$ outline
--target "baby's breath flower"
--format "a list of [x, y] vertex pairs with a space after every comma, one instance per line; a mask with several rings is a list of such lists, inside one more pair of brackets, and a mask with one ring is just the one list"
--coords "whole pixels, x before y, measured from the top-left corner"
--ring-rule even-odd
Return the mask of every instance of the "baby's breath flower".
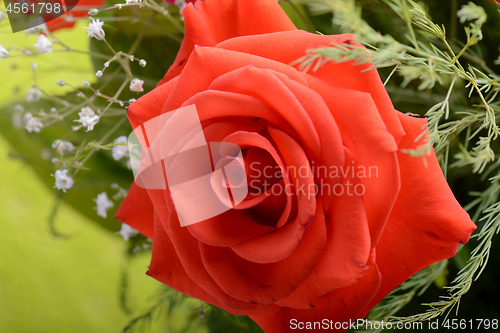
[[93, 16], [98, 14], [99, 10], [95, 8], [93, 8], [88, 11], [88, 15]]
[[95, 77], [101, 78], [103, 74], [104, 73], [100, 70], [98, 70], [95, 75], [97, 76]]
[[65, 169], [63, 170], [56, 170], [55, 175], [51, 173], [51, 176], [55, 177], [55, 184], [54, 188], [56, 188], [65, 192], [73, 186], [74, 182], [72, 178], [72, 177], [67, 175], [68, 171], [69, 170]]
[[[112, 148], [112, 155], [113, 159], [117, 161], [120, 160], [128, 154], [128, 147], [124, 145], [118, 145]], [[128, 141], [126, 136], [121, 136], [114, 140], [115, 143], [127, 143]]]
[[75, 121], [79, 122], [85, 127], [87, 132], [93, 130], [94, 126], [99, 122], [99, 118], [96, 114], [95, 116], [87, 117], [76, 120]]
[[23, 119], [26, 130], [30, 133], [34, 132], [38, 134], [43, 126], [43, 125], [39, 118], [35, 117], [29, 112], [28, 112], [24, 115]]
[[65, 155], [72, 152], [74, 148], [74, 146], [71, 142], [62, 140], [55, 140], [52, 145], [52, 148], [54, 148], [58, 151], [60, 155]]
[[38, 68], [38, 66], [36, 62], [33, 62], [31, 65], [31, 69], [34, 71], [36, 71]]
[[80, 118], [86, 117], [90, 117], [95, 115], [95, 113], [93, 109], [88, 106], [81, 108], [81, 111], [77, 114], [81, 117]]
[[120, 231], [116, 233], [121, 235], [125, 241], [128, 241], [130, 237], [132, 237], [138, 234], [138, 231], [135, 229], [124, 223], [123, 223]]
[[141, 2], [139, 1], [141, 0], [126, 0], [126, 4], [137, 3]]
[[16, 107], [14, 108], [16, 112], [22, 112], [24, 111], [24, 107], [22, 105], [18, 104], [14, 106]]
[[144, 81], [136, 78], [134, 78], [131, 82], [129, 87], [131, 91], [136, 92], [143, 92], [144, 90], [142, 86], [144, 83]]
[[103, 192], [99, 194], [98, 194], [96, 199], [92, 199], [96, 202], [96, 205], [97, 215], [103, 217], [103, 218], [107, 218], [107, 210], [108, 210], [114, 206], [113, 202], [109, 199], [106, 193], [107, 192]]
[[89, 82], [87, 81], [82, 81], [82, 83], [83, 87], [88, 88], [91, 86]]
[[[102, 29], [104, 22], [100, 21], [99, 19], [95, 20], [91, 17], [92, 22], [89, 23], [89, 27], [84, 27], [82, 28], [87, 29], [88, 33], [87, 37], [91, 38], [92, 37], [96, 38], [96, 39], [100, 40], [104, 39], [105, 35], [105, 33], [103, 29]], [[89, 10], [89, 14], [91, 15], [90, 12]]]
[[26, 101], [31, 103], [32, 102], [36, 102], [40, 100], [42, 96], [41, 92], [34, 86], [31, 86], [28, 90], [27, 94]]
[[58, 86], [62, 86], [66, 85], [65, 81], [61, 80], [57, 80], [56, 82]]
[[147, 62], [143, 59], [142, 58], [139, 62], [139, 64], [141, 67], [145, 67], [147, 64]]
[[5, 58], [9, 56], [9, 51], [6, 49], [1, 45], [0, 46], [0, 58]]
[[94, 110], [87, 106], [87, 107], [82, 108], [80, 113], [79, 111], [78, 115], [80, 116], [80, 119], [73, 121], [81, 123], [84, 127], [86, 127], [86, 132], [93, 130], [94, 126], [99, 122], [99, 116], [95, 115], [95, 114]]
[[38, 37], [37, 43], [33, 46], [36, 46], [40, 54], [49, 53], [53, 52], [52, 48], [51, 50], [52, 43], [45, 35], [41, 34]]

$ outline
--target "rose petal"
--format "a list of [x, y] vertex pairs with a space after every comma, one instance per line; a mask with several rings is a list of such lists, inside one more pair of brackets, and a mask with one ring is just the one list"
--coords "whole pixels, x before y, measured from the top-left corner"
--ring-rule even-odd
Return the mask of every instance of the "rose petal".
[[[236, 298], [263, 305], [270, 304], [288, 295], [309, 275], [320, 255], [326, 242], [326, 230], [324, 214], [316, 214], [309, 225], [305, 226], [305, 231], [295, 251], [284, 260], [269, 264], [260, 264], [248, 261], [239, 256], [229, 248], [209, 246], [200, 242], [199, 246], [203, 263], [210, 275], [226, 293]], [[321, 200], [318, 205], [318, 210], [323, 211]]]
[[[335, 290], [316, 300], [313, 304], [314, 308], [308, 309], [304, 309], [282, 308], [280, 312], [275, 315], [265, 316], [250, 316], [264, 331], [277, 333], [294, 331], [300, 327], [291, 326], [300, 322], [321, 322], [326, 319], [328, 324], [333, 323], [328, 329], [343, 332], [349, 327], [349, 321], [359, 317], [362, 310], [370, 301], [378, 289], [381, 281], [381, 276], [374, 261], [375, 251], [373, 249], [368, 264], [369, 268], [365, 276], [357, 283], [353, 285]], [[319, 332], [317, 325], [315, 329], [306, 329], [303, 326], [301, 332]], [[346, 323], [343, 329], [335, 330], [335, 323]]]
[[[333, 290], [357, 283], [366, 273], [368, 269], [367, 263], [370, 254], [371, 242], [363, 197], [355, 193], [355, 186], [361, 185], [360, 179], [348, 172], [342, 183], [342, 193], [336, 196], [331, 206], [330, 211], [327, 243], [312, 273], [292, 294], [276, 303], [281, 306], [308, 309], [314, 300]], [[353, 154], [346, 149], [346, 166], [355, 167]], [[337, 189], [333, 189], [337, 194], [341, 191]]]
[[[356, 44], [354, 35], [350, 34], [334, 35], [325, 35], [313, 34], [299, 30], [279, 32], [256, 36], [244, 36], [226, 40], [218, 44], [216, 47], [259, 56], [264, 58], [276, 60], [286, 64], [290, 64], [302, 57], [311, 49], [329, 46], [333, 43], [340, 44], [346, 43], [351, 44]], [[366, 69], [375, 67], [373, 63], [369, 63], [353, 66], [352, 62], [344, 62], [340, 63], [328, 62], [315, 71], [309, 70], [309, 74], [335, 86], [370, 93], [379, 112], [388, 130], [395, 138], [398, 143], [404, 133], [391, 101], [375, 69], [365, 71]], [[299, 68], [299, 63], [294, 66]]]
[[172, 242], [162, 226], [159, 215], [155, 215], [155, 227], [153, 243], [152, 260], [147, 274], [161, 282], [185, 294], [199, 299], [212, 304], [234, 314], [249, 315], [247, 314], [265, 315], [279, 311], [279, 307], [275, 305], [259, 308], [254, 304], [239, 301], [220, 293], [220, 288], [218, 289], [214, 283], [214, 288], [219, 291], [217, 295], [222, 299], [222, 302], [205, 291], [200, 284], [192, 280], [187, 273], [178, 257]]
[[414, 149], [428, 141], [428, 134], [417, 142], [413, 141], [423, 132], [423, 128], [427, 123], [425, 119], [415, 118], [399, 113], [406, 135], [399, 144], [398, 158], [400, 166], [401, 180], [401, 189], [378, 245], [376, 262], [383, 277], [380, 289], [370, 304], [363, 313], [364, 315], [392, 290], [418, 271], [438, 261], [452, 257], [456, 252], [459, 243], [465, 244], [476, 227], [467, 214], [456, 200], [446, 181], [433, 151], [426, 156], [427, 168], [421, 158], [416, 158], [402, 152], [401, 149]]
[[196, 45], [212, 47], [227, 39], [239, 36], [254, 35], [280, 31], [297, 30], [294, 25], [275, 0], [248, 1], [244, 0], [206, 0], [197, 2], [195, 6], [189, 3], [182, 12], [185, 20], [185, 35], [176, 59], [165, 76], [158, 85], [162, 84], [181, 73], [188, 58]]
[[167, 98], [171, 92], [177, 81], [177, 77], [162, 86], [152, 90], [130, 105], [127, 114], [127, 116], [131, 124], [133, 129], [152, 119], [161, 115], [163, 107]]
[[149, 196], [148, 192], [144, 189], [138, 186], [133, 182], [129, 190], [127, 195], [120, 206], [115, 216], [116, 219], [132, 227], [149, 238], [153, 238], [154, 214], [154, 207]]
[[[282, 229], [234, 246], [232, 246], [233, 251], [243, 258], [256, 263], [270, 263], [279, 261], [284, 259], [291, 255], [301, 241], [302, 236], [304, 232], [304, 226], [309, 223], [316, 211], [316, 200], [314, 194], [311, 194], [311, 189], [314, 188], [314, 182], [307, 158], [301, 147], [292, 138], [282, 131], [274, 127], [270, 126], [269, 131], [278, 149], [281, 153], [288, 169], [289, 176], [294, 186], [295, 199], [298, 201], [297, 206], [298, 216], [290, 223], [283, 227], [284, 223], [288, 220], [288, 216], [291, 209], [291, 202], [289, 201], [282, 216], [278, 222], [277, 227]], [[288, 186], [282, 190], [286, 192], [288, 197], [292, 196], [287, 193], [292, 191]], [[299, 172], [306, 166], [305, 178]]]
[[359, 168], [365, 171], [366, 177], [361, 178], [366, 190], [364, 197], [370, 229], [370, 236], [372, 243], [372, 248], [376, 246], [400, 189], [398, 160], [396, 156], [397, 146], [394, 138], [387, 130], [370, 95], [358, 91], [331, 86], [324, 82], [307, 75], [307, 79], [311, 88], [319, 93], [329, 107], [338, 126], [345, 146], [355, 155]]
[[197, 93], [207, 90], [211, 83], [216, 79], [222, 75], [249, 65], [265, 69], [271, 69], [284, 74], [293, 80], [307, 84], [303, 74], [292, 67], [279, 62], [243, 53], [225, 50], [213, 47], [196, 47], [193, 51], [184, 69], [164, 106], [162, 113], [177, 109]]

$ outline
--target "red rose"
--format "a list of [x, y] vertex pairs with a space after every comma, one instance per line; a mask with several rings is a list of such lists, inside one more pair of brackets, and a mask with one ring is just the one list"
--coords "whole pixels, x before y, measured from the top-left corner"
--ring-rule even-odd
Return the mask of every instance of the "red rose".
[[[257, 180], [244, 201], [235, 208], [202, 222], [182, 227], [168, 190], [141, 188], [134, 183], [116, 215], [117, 219], [132, 226], [153, 240], [152, 259], [148, 274], [175, 289], [236, 314], [250, 315], [266, 332], [291, 332], [291, 318], [299, 322], [329, 320], [344, 322], [364, 316], [385, 296], [409, 277], [426, 266], [454, 255], [459, 243], [466, 243], [475, 226], [455, 199], [446, 182], [433, 152], [427, 158], [427, 167], [421, 159], [400, 152], [424, 144], [427, 136], [415, 143], [427, 120], [407, 116], [395, 110], [375, 69], [362, 72], [373, 64], [354, 66], [350, 63], [328, 63], [315, 72], [304, 73], [289, 64], [304, 55], [308, 49], [339, 43], [353, 43], [353, 35], [322, 36], [297, 30], [275, 0], [206, 0], [184, 8], [186, 34], [177, 58], [158, 87], [131, 105], [128, 116], [133, 128], [140, 130], [143, 123], [183, 106], [196, 105], [206, 142], [232, 142], [241, 147], [248, 181]], [[272, 184], [274, 189], [285, 188], [291, 191], [265, 191], [263, 180]], [[284, 171], [281, 175], [265, 173], [266, 169]], [[205, 202], [193, 202], [191, 207], [203, 206]], [[297, 175], [287, 170], [307, 170]]]

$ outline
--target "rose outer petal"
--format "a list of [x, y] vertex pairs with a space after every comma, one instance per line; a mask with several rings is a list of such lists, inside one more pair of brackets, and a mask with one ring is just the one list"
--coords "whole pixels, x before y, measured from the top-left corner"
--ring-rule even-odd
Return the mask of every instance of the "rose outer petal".
[[280, 31], [297, 30], [294, 25], [275, 0], [250, 1], [246, 0], [207, 0], [203, 1], [197, 1], [195, 5], [189, 4], [184, 8], [183, 13], [185, 24], [185, 35], [176, 59], [164, 77], [158, 84], [158, 86], [168, 81], [172, 78], [180, 74], [196, 45], [212, 47], [223, 41], [237, 36], [256, 35]]
[[[208, 292], [201, 287], [211, 285], [207, 280], [201, 284], [192, 280], [192, 278], [188, 275], [177, 254], [174, 245], [165, 231], [158, 214], [156, 214], [155, 218], [152, 260], [147, 274], [159, 281], [185, 294], [199, 299], [212, 304], [225, 310], [233, 314], [240, 314], [244, 315], [253, 314], [267, 315], [279, 311], [279, 307], [275, 305], [268, 306], [263, 308], [253, 304], [236, 300], [221, 292], [214, 283], [212, 288], [207, 289], [213, 293]], [[218, 299], [214, 295], [220, 297]], [[194, 250], [197, 250], [196, 245]]]
[[[371, 300], [378, 289], [380, 284], [381, 276], [375, 263], [375, 249], [373, 249], [367, 264], [369, 268], [365, 276], [359, 282], [354, 285], [334, 290], [313, 302], [314, 308], [308, 309], [304, 309], [282, 308], [280, 312], [274, 315], [267, 316], [249, 315], [265, 332], [281, 333], [294, 332], [297, 328], [293, 329], [291, 325], [295, 319], [295, 323], [302, 322], [321, 322], [326, 319], [329, 325], [329, 330], [339, 332], [343, 332], [348, 328], [350, 320], [354, 320]], [[342, 330], [335, 329], [335, 323], [347, 323]], [[302, 329], [301, 332], [318, 332], [323, 330], [315, 329]]]
[[[240, 52], [278, 61], [286, 64], [290, 64], [301, 58], [311, 49], [329, 46], [333, 43], [340, 44], [355, 44], [355, 35], [349, 34], [333, 35], [335, 36], [314, 34], [299, 30], [293, 31], [277, 32], [256, 36], [245, 36], [229, 39], [219, 43], [216, 47]], [[315, 71], [309, 70], [308, 74], [316, 77], [334, 86], [370, 93], [388, 130], [398, 143], [404, 133], [391, 101], [376, 70], [366, 70], [375, 66], [372, 62], [364, 64], [353, 66], [352, 62], [344, 62], [340, 63], [328, 62]], [[299, 68], [300, 63], [293, 66]]]
[[115, 216], [116, 219], [132, 227], [151, 239], [153, 238], [154, 214], [154, 207], [146, 190], [138, 186], [134, 181], [131, 186], [127, 195], [120, 206]]
[[399, 145], [398, 157], [401, 177], [401, 190], [378, 244], [376, 262], [383, 277], [381, 287], [370, 304], [363, 312], [362, 317], [391, 291], [411, 276], [420, 270], [434, 263], [451, 257], [456, 254], [457, 248], [459, 243], [465, 244], [476, 227], [467, 214], [456, 200], [444, 177], [433, 150], [425, 157], [427, 161], [427, 167], [422, 158], [416, 158], [402, 152], [402, 149], [414, 149], [428, 141], [428, 134], [417, 142], [414, 141], [423, 132], [428, 121], [398, 113], [400, 119], [407, 134], [401, 141]]

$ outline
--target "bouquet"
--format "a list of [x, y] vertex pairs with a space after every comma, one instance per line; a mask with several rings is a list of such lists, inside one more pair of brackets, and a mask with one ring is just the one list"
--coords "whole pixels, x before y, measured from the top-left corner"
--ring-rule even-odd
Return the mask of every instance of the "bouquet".
[[[130, 316], [121, 328], [125, 332], [141, 331], [156, 317], [169, 331], [204, 332], [383, 331], [393, 329], [439, 329], [498, 330], [497, 312], [474, 311], [481, 289], [476, 280], [486, 280], [484, 290], [491, 294], [496, 285], [486, 263], [499, 259], [490, 248], [500, 227], [498, 140], [497, 114], [500, 110], [499, 3], [484, 0], [466, 1], [356, 0], [208, 0], [186, 1], [127, 0], [123, 3], [98, 0], [31, 2], [6, 0], [0, 17], [5, 43], [0, 36], [0, 62], [5, 92], [14, 89], [6, 63], [19, 57], [29, 69], [31, 82], [1, 104], [1, 136], [54, 194], [55, 202], [48, 219], [52, 237], [68, 237], [54, 225], [60, 207], [70, 206], [115, 238], [122, 236], [126, 244], [125, 259], [141, 255], [150, 263], [148, 267], [126, 267], [119, 283], [122, 310]], [[131, 310], [126, 302], [135, 283], [128, 277], [130, 271], [145, 273], [161, 284], [147, 308]], [[85, 71], [66, 70], [61, 58], [74, 64], [89, 62]], [[23, 38], [35, 43], [26, 48]]]

